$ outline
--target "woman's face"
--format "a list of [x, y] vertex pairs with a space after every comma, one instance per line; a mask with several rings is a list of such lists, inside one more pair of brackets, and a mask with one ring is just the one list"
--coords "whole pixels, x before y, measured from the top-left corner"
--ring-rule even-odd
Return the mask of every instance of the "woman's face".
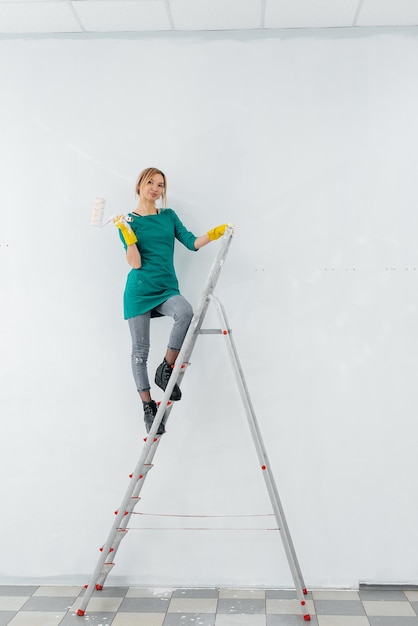
[[160, 174], [155, 174], [150, 180], [142, 185], [140, 189], [140, 194], [141, 198], [148, 201], [155, 202], [161, 197], [164, 191], [164, 177]]

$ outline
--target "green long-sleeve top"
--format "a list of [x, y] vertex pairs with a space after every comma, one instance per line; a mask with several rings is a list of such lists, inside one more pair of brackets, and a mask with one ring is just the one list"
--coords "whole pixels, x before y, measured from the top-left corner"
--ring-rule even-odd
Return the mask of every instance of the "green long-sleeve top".
[[[194, 245], [196, 236], [186, 229], [176, 214], [172, 209], [160, 209], [157, 214], [140, 216], [130, 213], [127, 219], [138, 240], [136, 244], [141, 256], [141, 268], [132, 270], [128, 273], [124, 294], [124, 318], [128, 319], [148, 312], [171, 297], [180, 293], [173, 260], [175, 239], [179, 240], [184, 246], [191, 250], [195, 250]], [[125, 250], [127, 247], [121, 232], [119, 232]]]

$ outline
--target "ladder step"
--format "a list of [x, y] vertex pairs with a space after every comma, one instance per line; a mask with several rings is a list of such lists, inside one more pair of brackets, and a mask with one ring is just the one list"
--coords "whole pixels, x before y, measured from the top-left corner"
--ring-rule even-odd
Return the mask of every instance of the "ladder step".
[[[140, 500], [141, 498], [138, 496], [132, 496], [128, 505], [124, 513], [125, 517], [131, 514], [133, 510]], [[115, 510], [113, 514], [118, 515], [119, 514], [119, 510]]]
[[[138, 480], [143, 479], [150, 470], [151, 469], [153, 468], [153, 464], [147, 464], [143, 466], [139, 475]], [[129, 478], [133, 478], [134, 473], [133, 472], [129, 474]]]
[[96, 585], [96, 590], [98, 587], [102, 587], [102, 584], [107, 577], [109, 573], [114, 566], [114, 562], [109, 562], [103, 564], [100, 575], [99, 574], [98, 582]]
[[[127, 535], [128, 531], [126, 528], [119, 528], [117, 531], [113, 541], [112, 545], [109, 550], [108, 553], [109, 554], [113, 552], [117, 549], [123, 538]], [[102, 552], [103, 550], [103, 545], [99, 550]]]

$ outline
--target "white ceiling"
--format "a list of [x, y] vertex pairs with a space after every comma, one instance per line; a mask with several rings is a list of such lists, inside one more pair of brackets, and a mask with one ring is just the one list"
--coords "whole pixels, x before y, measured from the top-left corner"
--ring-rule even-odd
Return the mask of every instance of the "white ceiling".
[[0, 34], [101, 33], [159, 31], [213, 31], [236, 30], [262, 30], [286, 28], [380, 27], [389, 26], [418, 26], [418, 0], [0, 0]]

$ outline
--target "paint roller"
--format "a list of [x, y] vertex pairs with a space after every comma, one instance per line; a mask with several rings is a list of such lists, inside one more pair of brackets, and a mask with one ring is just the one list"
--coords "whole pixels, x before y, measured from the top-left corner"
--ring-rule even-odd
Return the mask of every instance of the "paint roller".
[[94, 226], [102, 227], [108, 224], [113, 221], [118, 215], [112, 215], [107, 221], [103, 223], [105, 209], [105, 205], [106, 201], [103, 197], [96, 197], [94, 204], [92, 217], [91, 221], [91, 225]]

